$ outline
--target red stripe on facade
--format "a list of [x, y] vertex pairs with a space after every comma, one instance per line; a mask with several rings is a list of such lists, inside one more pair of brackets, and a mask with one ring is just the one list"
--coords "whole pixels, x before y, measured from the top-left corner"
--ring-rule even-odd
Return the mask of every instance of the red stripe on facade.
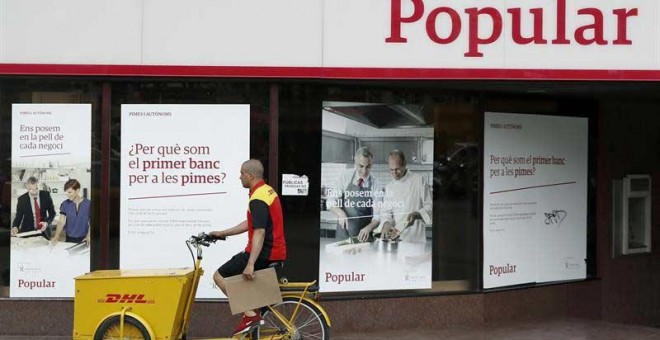
[[0, 75], [101, 76], [182, 77], [273, 78], [357, 79], [367, 80], [374, 79], [411, 80], [581, 80], [595, 81], [599, 80], [622, 81], [660, 81], [660, 70], [578, 70], [556, 69], [469, 69], [447, 68], [363, 68], [315, 67], [266, 67], [222, 66], [177, 66], [155, 65], [115, 65], [29, 64], [0, 64]]

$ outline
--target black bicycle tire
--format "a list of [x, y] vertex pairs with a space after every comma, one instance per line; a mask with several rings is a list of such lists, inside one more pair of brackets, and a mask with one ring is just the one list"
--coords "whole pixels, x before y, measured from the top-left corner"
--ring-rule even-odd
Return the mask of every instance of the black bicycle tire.
[[[315, 305], [304, 300], [300, 302], [304, 307], [309, 309], [314, 314], [316, 318], [319, 322], [323, 332], [323, 336], [321, 340], [329, 340], [330, 336], [329, 334], [330, 330], [328, 325], [323, 314]], [[260, 331], [264, 329], [267, 325], [262, 326], [251, 331], [251, 340], [260, 340], [271, 339], [269, 338], [261, 338]], [[277, 307], [288, 303], [297, 304], [300, 298], [294, 297], [284, 297], [282, 302], [277, 304], [272, 307], [277, 309]], [[267, 318], [267, 316], [270, 312], [267, 308], [262, 311], [262, 317]]]
[[[94, 336], [94, 340], [103, 340], [103, 336], [109, 331], [112, 326], [120, 324], [120, 315], [114, 315], [104, 320], [97, 329]], [[139, 330], [144, 340], [151, 340], [149, 333], [145, 325], [141, 322], [132, 316], [126, 315], [124, 318], [124, 324], [128, 324], [134, 327]]]

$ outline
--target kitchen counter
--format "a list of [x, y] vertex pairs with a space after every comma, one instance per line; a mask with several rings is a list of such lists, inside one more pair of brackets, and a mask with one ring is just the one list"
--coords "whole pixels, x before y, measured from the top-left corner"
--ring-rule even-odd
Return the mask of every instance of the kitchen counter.
[[[422, 254], [427, 251], [431, 251], [431, 244], [428, 242], [422, 244], [418, 243], [402, 242], [398, 242], [394, 244], [388, 244], [384, 241], [378, 240], [371, 242], [367, 242], [344, 245], [337, 246], [337, 239], [321, 238], [320, 243], [321, 250], [323, 248], [325, 253], [334, 254], [349, 253], [353, 255], [359, 252], [361, 256], [374, 256], [378, 257], [382, 254], [387, 253], [391, 254], [400, 253], [405, 255], [414, 254]], [[349, 249], [363, 249], [360, 251], [356, 252]], [[392, 256], [388, 256], [387, 259], [391, 260]]]

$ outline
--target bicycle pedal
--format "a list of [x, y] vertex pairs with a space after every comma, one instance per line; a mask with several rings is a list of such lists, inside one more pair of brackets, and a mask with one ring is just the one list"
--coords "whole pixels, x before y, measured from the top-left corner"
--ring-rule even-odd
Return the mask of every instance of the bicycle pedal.
[[249, 330], [244, 333], [244, 334], [248, 333], [253, 330], [265, 324], [265, 322], [262, 318], [262, 320], [258, 320], [260, 321], [254, 324], [250, 325]]
[[260, 320], [259, 322], [251, 326], [250, 327], [248, 330], [240, 334], [242, 336], [237, 340], [247, 340], [252, 339], [252, 331], [253, 331], [261, 326], [265, 324], [265, 322], [264, 320]]
[[[245, 332], [247, 333], [242, 333], [240, 338], [237, 339], [239, 340], [246, 340], [253, 339], [250, 332]], [[236, 337], [232, 338], [233, 339]]]

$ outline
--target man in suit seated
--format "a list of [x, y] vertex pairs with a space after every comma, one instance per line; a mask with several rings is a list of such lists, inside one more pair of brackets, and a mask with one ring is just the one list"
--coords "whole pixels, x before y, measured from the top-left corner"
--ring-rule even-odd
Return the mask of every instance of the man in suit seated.
[[49, 192], [44, 190], [39, 190], [39, 180], [35, 177], [29, 177], [26, 182], [27, 192], [18, 197], [16, 208], [16, 215], [12, 224], [11, 235], [15, 236], [20, 233], [37, 230], [43, 231], [47, 226], [51, 224], [56, 214], [53, 202]]

